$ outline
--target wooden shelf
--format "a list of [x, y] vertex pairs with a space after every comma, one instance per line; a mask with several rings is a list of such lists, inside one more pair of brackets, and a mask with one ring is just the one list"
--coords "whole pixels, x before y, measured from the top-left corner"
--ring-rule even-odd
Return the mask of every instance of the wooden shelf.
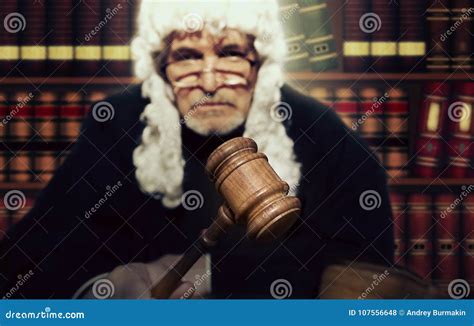
[[[420, 81], [469, 80], [474, 81], [474, 73], [466, 73], [464, 72], [458, 73], [367, 73], [327, 72], [317, 73], [302, 71], [304, 72], [292, 72], [286, 74], [288, 80], [313, 81], [378, 81], [382, 80], [389, 81]], [[134, 77], [90, 77], [26, 77], [7, 77], [0, 79], [0, 85], [8, 86], [9, 85], [26, 85], [30, 84], [39, 85], [64, 86], [73, 85], [107, 85], [111, 86], [137, 84], [140, 82]]]
[[[398, 187], [421, 186], [458, 186], [469, 185], [474, 184], [474, 178], [461, 178], [463, 179], [445, 178], [440, 179], [438, 178], [434, 179], [426, 178], [400, 178], [398, 179], [389, 179], [388, 183], [390, 187]], [[40, 182], [0, 182], [0, 190], [9, 190], [13, 189], [24, 190], [40, 190], [46, 186], [46, 183]]]

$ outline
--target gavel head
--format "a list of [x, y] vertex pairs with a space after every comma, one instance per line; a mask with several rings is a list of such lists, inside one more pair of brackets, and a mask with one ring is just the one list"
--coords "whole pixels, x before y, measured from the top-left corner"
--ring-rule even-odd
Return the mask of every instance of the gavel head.
[[299, 216], [301, 204], [297, 197], [287, 196], [289, 188], [288, 184], [280, 179], [268, 162], [267, 157], [262, 153], [258, 153], [256, 143], [250, 138], [239, 137], [227, 141], [212, 152], [207, 161], [206, 169], [211, 179], [215, 184], [218, 191], [224, 198], [232, 212], [236, 223], [246, 224], [247, 228], [247, 233], [250, 238], [264, 241], [274, 239], [285, 233], [293, 224]]

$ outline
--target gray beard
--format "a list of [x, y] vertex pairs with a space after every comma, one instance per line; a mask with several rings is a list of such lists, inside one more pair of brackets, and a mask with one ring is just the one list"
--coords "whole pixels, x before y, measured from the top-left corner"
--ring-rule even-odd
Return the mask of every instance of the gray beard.
[[208, 136], [212, 134], [222, 135], [226, 135], [228, 134], [240, 126], [245, 122], [245, 118], [240, 112], [237, 112], [227, 119], [226, 122], [217, 129], [208, 127], [198, 119], [194, 117], [190, 117], [187, 119], [185, 121], [187, 127], [197, 133], [203, 136]]

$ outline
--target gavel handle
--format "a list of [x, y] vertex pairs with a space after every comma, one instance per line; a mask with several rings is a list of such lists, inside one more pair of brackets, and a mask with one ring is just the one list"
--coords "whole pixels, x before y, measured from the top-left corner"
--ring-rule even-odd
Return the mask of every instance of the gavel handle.
[[151, 290], [152, 297], [158, 299], [168, 299], [170, 296], [178, 286], [182, 278], [204, 253], [206, 249], [215, 245], [222, 234], [226, 232], [234, 223], [233, 215], [227, 205], [223, 204], [219, 209], [216, 219], [213, 222], [203, 233], [196, 244], [186, 251], [180, 260], [176, 264], [172, 266], [164, 276]]

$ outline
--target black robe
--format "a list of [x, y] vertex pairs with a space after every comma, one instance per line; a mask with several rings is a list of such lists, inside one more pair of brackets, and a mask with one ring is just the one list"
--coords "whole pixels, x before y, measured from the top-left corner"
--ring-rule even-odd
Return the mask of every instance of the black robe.
[[[139, 143], [144, 126], [139, 117], [148, 101], [142, 98], [140, 86], [133, 86], [128, 93], [114, 95], [106, 99], [115, 109], [115, 116], [108, 122], [96, 122], [90, 113], [83, 124], [80, 136], [71, 153], [39, 196], [33, 208], [18, 224], [11, 228], [0, 245], [0, 290], [5, 293], [15, 286], [19, 275], [25, 275], [31, 270], [33, 274], [13, 295], [19, 298], [69, 298], [88, 279], [130, 262], [149, 262], [169, 253], [181, 253], [194, 242], [202, 230], [211, 223], [222, 200], [205, 174], [204, 166], [209, 153], [223, 141], [243, 134], [243, 126], [225, 137], [203, 137], [182, 126], [183, 154], [186, 161], [183, 191], [198, 190], [204, 198], [203, 206], [193, 211], [186, 210], [181, 206], [172, 210], [164, 208], [159, 200], [141, 192], [135, 179], [132, 152]], [[302, 216], [285, 237], [270, 244], [255, 243], [245, 238], [244, 227], [236, 227], [211, 251], [213, 296], [219, 298], [271, 298], [270, 286], [276, 279], [287, 279], [292, 285], [292, 298], [309, 298], [317, 296], [321, 269], [333, 260], [368, 261], [387, 265], [392, 263], [393, 243], [391, 213], [384, 169], [363, 140], [348, 129], [334, 112], [313, 99], [285, 86], [282, 90], [282, 100], [292, 107], [292, 118], [284, 123], [288, 134], [293, 140], [297, 160], [302, 163], [302, 177], [298, 190], [298, 196], [302, 203]], [[372, 210], [364, 210], [359, 201], [360, 195], [367, 190], [377, 191], [381, 199], [380, 206]]]

